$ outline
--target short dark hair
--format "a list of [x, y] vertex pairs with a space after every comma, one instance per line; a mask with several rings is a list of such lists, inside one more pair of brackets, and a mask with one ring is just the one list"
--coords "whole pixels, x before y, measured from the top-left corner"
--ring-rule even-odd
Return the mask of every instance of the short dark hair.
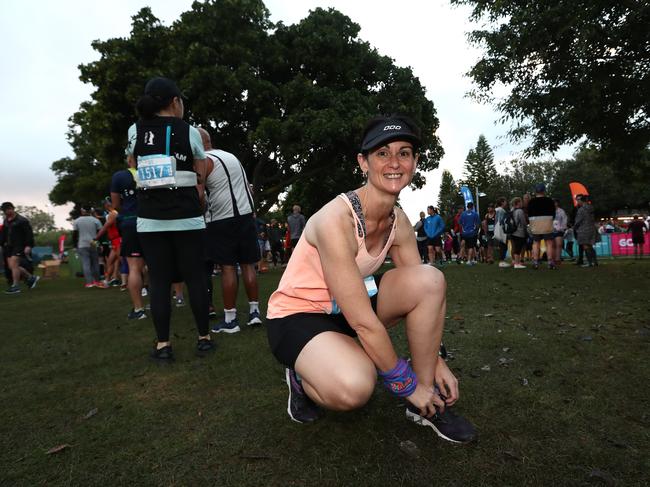
[[473, 202], [468, 202], [467, 204], [467, 208], [473, 208], [474, 206]]

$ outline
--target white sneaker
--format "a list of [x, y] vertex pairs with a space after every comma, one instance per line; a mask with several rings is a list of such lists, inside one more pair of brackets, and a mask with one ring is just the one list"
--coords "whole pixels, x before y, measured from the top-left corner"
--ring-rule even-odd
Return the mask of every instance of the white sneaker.
[[502, 261], [497, 265], [501, 268], [507, 268], [511, 267], [511, 264], [505, 261]]
[[525, 265], [521, 264], [514, 264], [514, 269], [525, 269], [526, 267]]

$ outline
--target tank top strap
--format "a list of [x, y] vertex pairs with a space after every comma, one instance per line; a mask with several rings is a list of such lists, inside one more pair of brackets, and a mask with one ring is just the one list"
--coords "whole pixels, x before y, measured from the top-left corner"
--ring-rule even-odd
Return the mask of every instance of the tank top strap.
[[344, 200], [352, 212], [354, 217], [357, 229], [357, 235], [358, 239], [364, 240], [366, 232], [365, 221], [361, 207], [361, 203], [358, 196], [356, 192], [352, 191], [351, 191], [337, 195]]

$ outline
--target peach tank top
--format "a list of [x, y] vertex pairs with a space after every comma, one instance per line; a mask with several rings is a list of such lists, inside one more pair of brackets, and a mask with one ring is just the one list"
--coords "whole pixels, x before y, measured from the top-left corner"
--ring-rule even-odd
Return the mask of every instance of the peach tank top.
[[[298, 313], [332, 313], [333, 299], [325, 282], [320, 257], [316, 248], [307, 242], [303, 233], [292, 255], [279, 284], [278, 288], [271, 296], [268, 303], [267, 318], [279, 318]], [[394, 239], [396, 224], [395, 212], [391, 213], [392, 227], [384, 245], [379, 255], [373, 256], [368, 253], [365, 244], [365, 223], [358, 195], [353, 191], [337, 196], [344, 200], [350, 209], [355, 221], [356, 230], [355, 234], [358, 246], [355, 262], [362, 277], [370, 276], [382, 265]]]

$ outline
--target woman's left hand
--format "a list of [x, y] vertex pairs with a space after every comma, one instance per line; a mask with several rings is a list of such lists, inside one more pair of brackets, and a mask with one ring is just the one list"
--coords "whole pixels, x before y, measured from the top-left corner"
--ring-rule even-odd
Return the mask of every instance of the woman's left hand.
[[436, 365], [434, 381], [440, 390], [440, 392], [446, 397], [444, 398], [446, 405], [451, 406], [458, 400], [459, 394], [458, 381], [447, 365], [443, 358], [438, 356], [438, 361]]

